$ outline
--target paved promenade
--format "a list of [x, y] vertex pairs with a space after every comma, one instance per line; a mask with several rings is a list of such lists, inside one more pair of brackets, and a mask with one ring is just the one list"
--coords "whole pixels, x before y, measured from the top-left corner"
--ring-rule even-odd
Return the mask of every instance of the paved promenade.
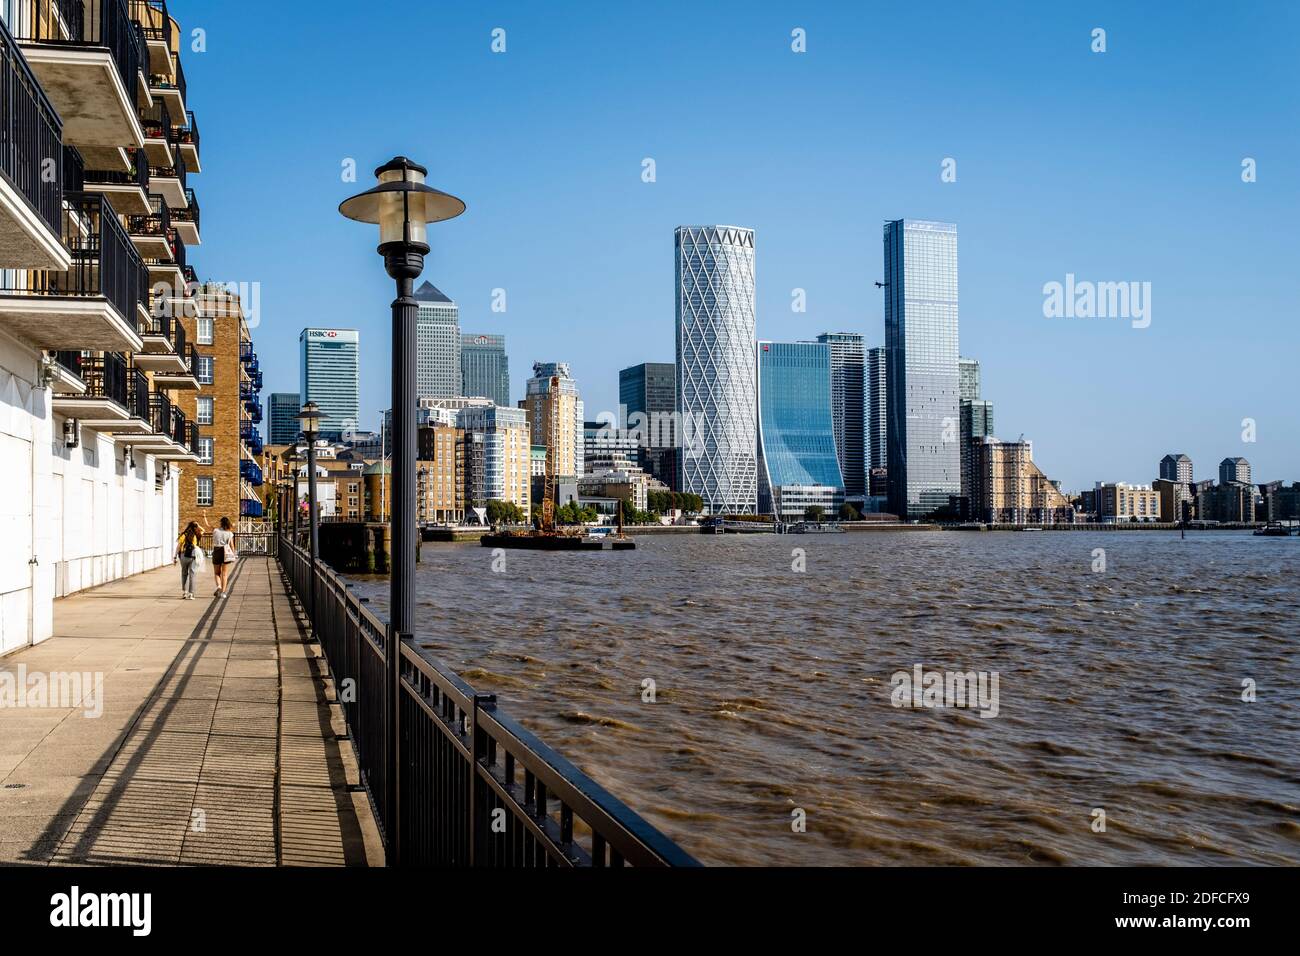
[[45, 678], [68, 688], [73, 673], [92, 675], [79, 687], [38, 707], [0, 706], [0, 865], [383, 865], [382, 848], [349, 744], [334, 739], [344, 729], [317, 645], [308, 644], [275, 560], [251, 556], [238, 563], [228, 599], [213, 599], [210, 570], [199, 576], [195, 601], [179, 600], [179, 569], [168, 566], [56, 602], [54, 638], [0, 659], [0, 682], [24, 675], [29, 703]]

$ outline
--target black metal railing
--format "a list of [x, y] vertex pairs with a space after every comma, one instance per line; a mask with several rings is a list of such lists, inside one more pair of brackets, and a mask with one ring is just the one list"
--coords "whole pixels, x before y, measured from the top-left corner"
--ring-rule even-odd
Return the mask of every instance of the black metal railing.
[[151, 422], [151, 396], [149, 380], [143, 371], [133, 365], [128, 366], [128, 403], [127, 408], [132, 417], [147, 422]]
[[48, 159], [62, 167], [62, 121], [32, 72], [8, 28], [0, 22], [0, 172], [18, 194], [23, 196], [50, 230], [61, 239], [63, 187], [62, 168], [55, 168], [53, 176], [48, 175], [45, 165]]
[[128, 150], [132, 169], [128, 171], [89, 170], [84, 173], [86, 182], [98, 185], [136, 186], [147, 194], [149, 187], [149, 166], [142, 150]]
[[188, 448], [188, 440], [190, 432], [189, 424], [185, 415], [179, 408], [173, 405], [171, 415], [171, 425], [170, 438], [177, 444]]
[[171, 346], [174, 353], [182, 356], [187, 354], [187, 342], [185, 329], [183, 323], [178, 319], [164, 315], [151, 315], [149, 322], [146, 327], [140, 330], [142, 335], [164, 337]]
[[171, 50], [171, 20], [167, 10], [166, 3], [161, 0], [130, 0], [130, 15], [140, 25], [147, 40], [164, 42]]
[[66, 193], [66, 244], [71, 257], [71, 267], [65, 272], [47, 270], [27, 271], [0, 270], [0, 290], [7, 294], [43, 296], [102, 296], [113, 306], [128, 325], [134, 326], [139, 276], [142, 262], [107, 198], [97, 193], [70, 193]]
[[191, 109], [186, 111], [186, 124], [182, 126], [177, 126], [174, 131], [174, 141], [178, 144], [193, 146], [197, 154], [200, 147], [200, 136], [195, 115]]
[[54, 45], [106, 48], [110, 53], [126, 93], [134, 105], [137, 75], [140, 71], [140, 55], [135, 26], [130, 17], [126, 0], [24, 0], [23, 11], [16, 19], [21, 26], [15, 37], [21, 42]]
[[172, 255], [172, 261], [183, 273], [186, 267], [186, 248], [184, 243], [179, 237], [174, 227], [168, 230], [168, 240]]
[[200, 208], [194, 191], [192, 187], [185, 189], [187, 201], [187, 206], [173, 210], [171, 214], [173, 222], [188, 222], [193, 224], [196, 231], [200, 230]]
[[130, 407], [128, 401], [128, 367], [125, 357], [119, 353], [60, 352], [60, 361], [75, 372], [86, 385], [85, 396], [111, 400], [125, 409]]
[[169, 166], [150, 166], [150, 178], [174, 178], [179, 180], [182, 189], [186, 189], [187, 171], [186, 166], [183, 160], [179, 155], [175, 155], [173, 164]]
[[174, 76], [170, 78], [159, 74], [150, 75], [150, 86], [155, 89], [165, 90], [172, 89], [178, 93], [183, 105], [187, 100], [187, 93], [186, 80], [181, 60], [178, 56], [173, 58], [174, 66]]
[[[396, 635], [330, 570], [282, 535], [277, 556], [297, 596], [308, 609], [335, 681], [352, 680], [355, 691], [340, 702], [362, 775], [382, 831], [390, 862], [404, 865], [528, 867], [696, 866], [692, 857], [496, 706], [495, 695], [480, 693], [437, 661], [409, 635]], [[391, 677], [392, 654], [399, 654], [396, 686]]]
[[154, 434], [171, 437], [173, 429], [173, 405], [165, 395], [154, 391], [149, 397], [148, 416], [146, 420], [150, 423], [150, 430]]
[[151, 212], [143, 215], [133, 215], [128, 217], [129, 231], [132, 236], [156, 236], [166, 238], [171, 228], [170, 210], [164, 198], [156, 195], [149, 195], [148, 199]]
[[63, 188], [65, 193], [84, 191], [85, 177], [85, 166], [83, 158], [78, 150], [74, 147], [65, 144], [63, 148]]
[[170, 112], [162, 101], [158, 100], [154, 105], [152, 112], [142, 118], [141, 124], [146, 139], [159, 139], [170, 140], [172, 136], [173, 125]]

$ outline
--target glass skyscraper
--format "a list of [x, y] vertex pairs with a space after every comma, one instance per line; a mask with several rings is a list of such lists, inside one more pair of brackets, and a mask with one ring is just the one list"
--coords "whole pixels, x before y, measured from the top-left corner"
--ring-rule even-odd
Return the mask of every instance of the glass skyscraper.
[[832, 408], [835, 442], [846, 498], [858, 500], [866, 494], [866, 473], [867, 465], [865, 407], [865, 358], [863, 336], [856, 333], [823, 333], [817, 337], [817, 342], [827, 345], [830, 352]]
[[977, 360], [968, 358], [959, 358], [958, 362], [959, 376], [959, 390], [960, 400], [976, 400], [981, 398], [981, 380], [980, 365]]
[[300, 393], [303, 402], [313, 401], [320, 407], [322, 416], [320, 429], [321, 437], [335, 441], [340, 440], [344, 432], [357, 430], [359, 413], [359, 333], [354, 330], [308, 328], [300, 333]]
[[901, 517], [919, 517], [950, 504], [949, 499], [960, 494], [958, 287], [957, 225], [919, 220], [888, 221], [884, 228], [885, 319], [887, 358], [887, 419], [889, 510]]
[[887, 431], [887, 350], [882, 347], [874, 347], [867, 352], [866, 363], [867, 369], [866, 374], [868, 445], [870, 469], [887, 469], [888, 454]]
[[675, 489], [677, 480], [675, 411], [676, 393], [676, 369], [672, 363], [642, 363], [619, 371], [619, 398], [625, 417], [621, 427], [639, 431], [638, 464], [657, 479]]
[[488, 334], [463, 334], [461, 340], [461, 363], [462, 385], [460, 394], [469, 397], [480, 396], [492, 399], [495, 405], [505, 407], [510, 405], [509, 397], [510, 383], [504, 335]]
[[416, 379], [417, 397], [444, 398], [462, 395], [461, 354], [461, 337], [456, 304], [426, 280], [414, 294], [418, 304], [416, 331], [417, 346], [416, 365]]
[[758, 512], [773, 515], [782, 520], [801, 520], [809, 506], [820, 506], [827, 517], [834, 517], [846, 494], [837, 454], [832, 409], [832, 360], [830, 347], [823, 343], [792, 343], [758, 342], [757, 349], [759, 440]]
[[268, 399], [267, 432], [267, 444], [276, 445], [284, 445], [295, 444], [300, 436], [301, 428], [297, 416], [301, 408], [299, 393], [288, 393], [278, 392], [270, 394]]
[[710, 513], [755, 514], [757, 509], [757, 400], [755, 355], [754, 230], [719, 225], [678, 227], [675, 232], [676, 310], [676, 403], [681, 431], [677, 489], [700, 496]]

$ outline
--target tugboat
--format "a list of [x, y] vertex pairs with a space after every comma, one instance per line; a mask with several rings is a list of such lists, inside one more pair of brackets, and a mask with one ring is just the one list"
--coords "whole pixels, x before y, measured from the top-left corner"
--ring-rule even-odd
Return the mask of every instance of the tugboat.
[[1256, 529], [1253, 533], [1254, 536], [1274, 537], [1289, 537], [1292, 533], [1290, 529], [1286, 526], [1276, 522], [1270, 522], [1263, 527]]

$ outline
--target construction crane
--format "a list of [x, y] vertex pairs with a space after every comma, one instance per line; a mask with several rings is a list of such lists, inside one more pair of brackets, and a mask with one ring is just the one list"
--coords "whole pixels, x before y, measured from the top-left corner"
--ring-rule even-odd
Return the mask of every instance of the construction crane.
[[543, 496], [540, 530], [547, 533], [555, 533], [555, 501], [557, 493], [558, 460], [559, 446], [559, 399], [560, 379], [557, 373], [550, 378], [546, 409], [548, 423]]

